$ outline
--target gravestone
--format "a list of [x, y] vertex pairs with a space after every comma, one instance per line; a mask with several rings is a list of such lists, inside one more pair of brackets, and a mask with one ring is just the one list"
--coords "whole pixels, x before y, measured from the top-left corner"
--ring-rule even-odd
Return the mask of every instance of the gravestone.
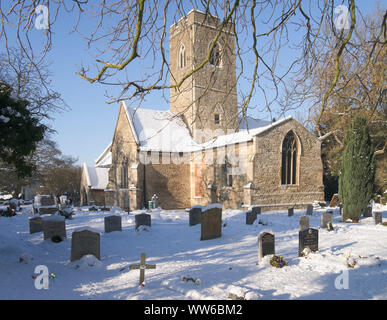
[[253, 206], [250, 207], [251, 211], [255, 214], [261, 214], [261, 207], [253, 205]]
[[246, 211], [246, 224], [248, 225], [252, 225], [257, 218], [257, 213], [255, 213], [250, 209], [251, 210]]
[[299, 234], [299, 257], [303, 256], [302, 255], [302, 251], [306, 248], [308, 247], [311, 251], [315, 252], [318, 251], [318, 230], [316, 229], [309, 228], [298, 232], [300, 233]]
[[189, 226], [193, 226], [201, 223], [202, 210], [202, 206], [198, 205], [191, 207], [189, 211]]
[[321, 215], [321, 222], [320, 227], [323, 228], [328, 228], [328, 224], [331, 223], [332, 223], [332, 213], [328, 212], [327, 212]]
[[385, 205], [386, 205], [387, 202], [386, 197], [381, 197], [380, 200], [380, 204]]
[[300, 231], [306, 229], [310, 228], [309, 227], [309, 217], [307, 216], [302, 216], [300, 219]]
[[202, 208], [201, 236], [200, 240], [208, 240], [216, 238], [221, 237], [222, 225], [222, 208], [221, 204], [211, 204], [209, 206]]
[[309, 205], [307, 206], [306, 215], [312, 216], [313, 212], [313, 206], [311, 205]]
[[81, 259], [85, 255], [93, 255], [100, 260], [100, 233], [90, 229], [85, 229], [81, 230], [72, 232], [71, 251], [71, 256], [70, 260], [75, 261]]
[[66, 231], [65, 218], [62, 216], [54, 215], [52, 216], [48, 216], [43, 218], [43, 236], [44, 240], [53, 238], [54, 237], [60, 237], [61, 239], [66, 238]]
[[329, 207], [337, 207], [340, 203], [339, 199], [339, 195], [338, 194], [334, 194], [331, 199]]
[[100, 207], [100, 211], [110, 211], [110, 207], [107, 207], [103, 206], [105, 207]]
[[290, 217], [294, 215], [294, 208], [288, 208], [288, 217]]
[[136, 230], [142, 225], [151, 227], [151, 216], [150, 214], [143, 213], [135, 215], [135, 230]]
[[275, 239], [274, 235], [268, 232], [261, 232], [258, 237], [258, 263], [262, 262], [263, 257], [267, 255], [274, 255], [275, 253]]
[[122, 231], [122, 221], [121, 216], [115, 216], [111, 215], [113, 216], [108, 216], [104, 218], [104, 232], [107, 233], [115, 231]]
[[363, 217], [372, 217], [372, 206], [367, 206], [363, 214]]
[[29, 222], [30, 234], [41, 232], [43, 231], [43, 222], [41, 217], [37, 216], [29, 218]]
[[380, 224], [382, 224], [382, 212], [374, 212], [374, 219], [375, 225]]

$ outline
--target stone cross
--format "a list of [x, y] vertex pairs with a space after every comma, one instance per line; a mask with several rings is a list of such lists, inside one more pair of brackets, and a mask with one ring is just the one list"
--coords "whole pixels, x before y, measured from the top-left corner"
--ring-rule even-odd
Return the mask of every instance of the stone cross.
[[140, 264], [138, 265], [130, 265], [129, 268], [130, 270], [139, 269], [140, 269], [140, 273], [139, 284], [140, 285], [144, 282], [145, 276], [145, 270], [148, 269], [156, 269], [156, 265], [154, 264], [145, 264], [145, 253], [141, 253]]

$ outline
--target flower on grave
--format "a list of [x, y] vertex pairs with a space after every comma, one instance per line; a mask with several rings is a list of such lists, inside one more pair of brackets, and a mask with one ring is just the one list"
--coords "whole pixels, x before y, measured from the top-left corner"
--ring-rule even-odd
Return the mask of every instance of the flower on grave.
[[56, 274], [54, 273], [50, 273], [50, 278], [55, 279], [56, 278]]
[[270, 265], [277, 268], [281, 268], [288, 265], [288, 263], [282, 256], [278, 255], [274, 255], [270, 260]]

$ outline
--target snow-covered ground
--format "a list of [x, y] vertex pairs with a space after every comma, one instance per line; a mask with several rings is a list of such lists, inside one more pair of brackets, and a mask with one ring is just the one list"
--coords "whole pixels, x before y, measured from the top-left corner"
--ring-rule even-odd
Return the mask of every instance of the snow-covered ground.
[[[59, 243], [43, 239], [42, 233], [29, 234], [28, 218], [32, 216], [30, 206], [24, 206], [23, 211], [14, 217], [0, 217], [0, 299], [186, 299], [228, 299], [230, 293], [243, 295], [248, 299], [387, 299], [387, 226], [374, 225], [373, 218], [362, 218], [358, 224], [342, 223], [336, 208], [333, 218], [334, 231], [319, 229], [319, 252], [311, 254], [306, 258], [298, 256], [299, 217], [305, 214], [305, 210], [296, 210], [292, 218], [283, 210], [263, 212], [253, 225], [246, 225], [244, 211], [228, 210], [223, 212], [222, 238], [200, 241], [200, 225], [188, 227], [188, 213], [183, 210], [169, 211], [153, 210], [152, 215], [152, 227], [135, 231], [133, 213], [118, 212], [122, 217], [122, 232], [104, 233], [104, 216], [112, 214], [108, 212], [90, 212], [78, 209], [72, 220], [66, 220], [67, 239]], [[83, 227], [90, 227], [101, 232], [101, 261], [96, 260], [89, 256], [79, 261], [70, 262], [71, 235], [74, 230]], [[268, 256], [257, 266], [257, 236], [263, 230], [271, 230], [275, 235], [275, 252], [286, 259], [289, 265], [280, 269], [270, 266]], [[48, 289], [35, 289], [35, 267], [44, 264], [55, 277], [50, 277]], [[129, 264], [139, 264], [141, 252], [146, 252], [146, 264], [156, 264], [156, 269], [145, 270], [145, 287], [138, 287], [139, 270], [129, 270]], [[320, 224], [320, 216], [324, 209], [318, 209], [310, 219], [310, 226], [317, 229]], [[354, 269], [346, 267], [346, 257], [356, 262]], [[380, 207], [385, 222], [387, 217], [387, 206]], [[198, 281], [183, 281], [183, 277]], [[259, 224], [259, 219], [267, 225]]]

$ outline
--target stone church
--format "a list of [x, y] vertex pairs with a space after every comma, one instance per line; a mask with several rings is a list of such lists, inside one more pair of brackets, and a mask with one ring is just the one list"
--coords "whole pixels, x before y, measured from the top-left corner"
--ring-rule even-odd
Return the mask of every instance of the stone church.
[[[251, 205], [284, 205], [303, 206], [316, 200], [324, 201], [323, 172], [320, 141], [301, 124], [291, 117], [272, 122], [248, 118], [238, 119], [236, 80], [235, 38], [232, 24], [224, 27], [204, 67], [190, 76], [179, 89], [170, 88], [170, 111], [164, 111], [141, 108], [133, 109], [125, 102], [121, 102], [112, 142], [95, 161], [94, 168], [83, 164], [81, 187], [81, 201], [83, 205], [96, 205], [119, 206], [128, 211], [146, 207], [154, 194], [158, 195], [160, 207], [164, 209], [179, 209], [216, 202], [222, 203], [224, 208], [238, 208]], [[186, 16], [170, 27], [170, 58], [171, 84], [177, 83], [188, 72], [196, 68], [206, 59], [209, 48], [219, 29], [219, 18], [206, 15], [200, 11], [192, 10]]]

